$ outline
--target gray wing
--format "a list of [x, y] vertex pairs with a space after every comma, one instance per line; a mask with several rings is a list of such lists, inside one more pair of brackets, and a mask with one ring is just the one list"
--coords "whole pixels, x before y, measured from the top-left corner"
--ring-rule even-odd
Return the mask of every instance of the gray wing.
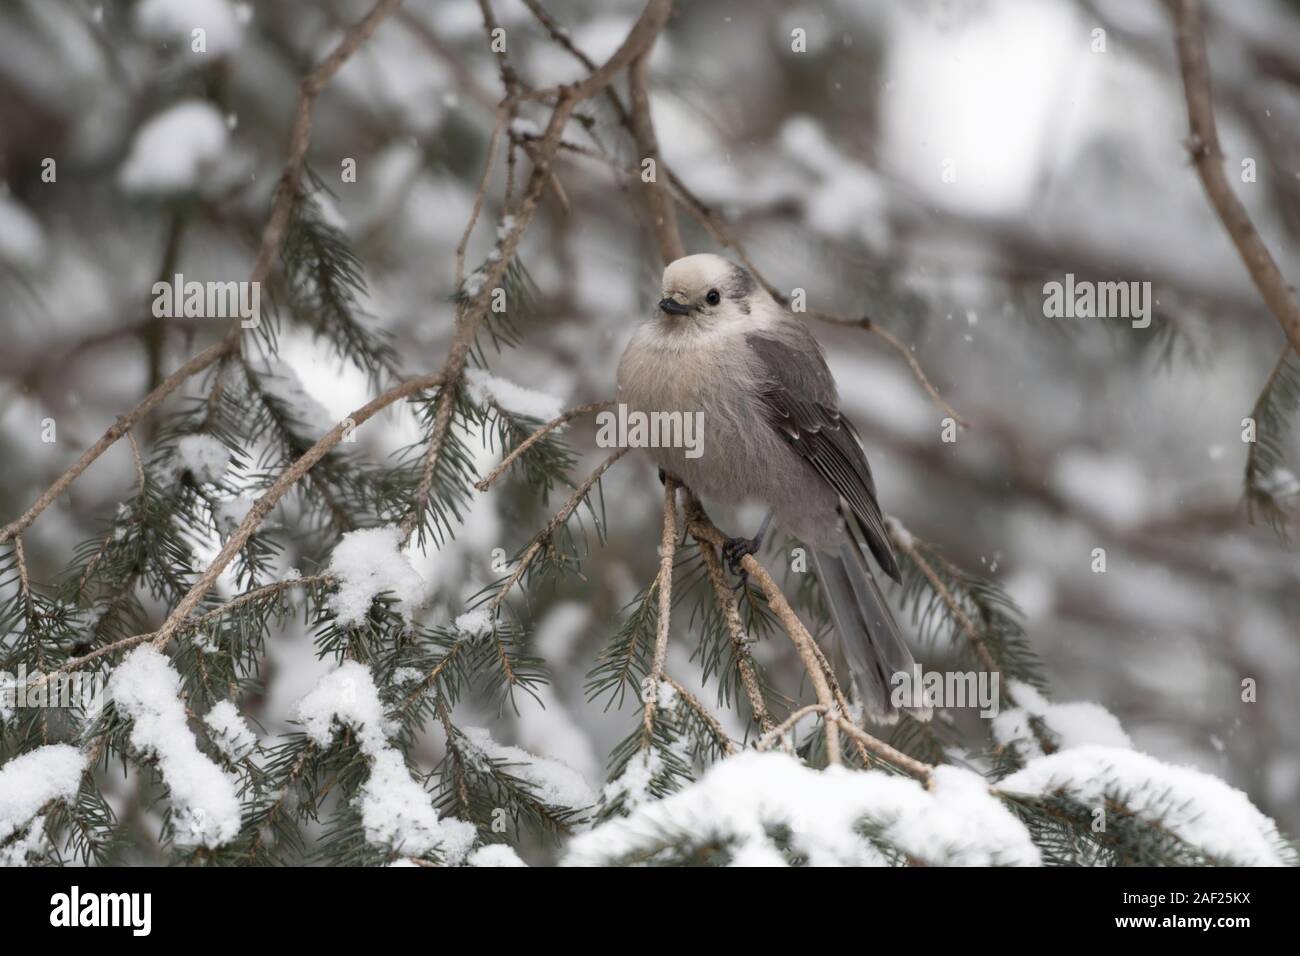
[[758, 361], [762, 378], [760, 394], [769, 424], [834, 489], [847, 504], [878, 564], [892, 579], [902, 582], [899, 569], [891, 548], [878, 502], [871, 470], [855, 429], [839, 412], [833, 379], [815, 338], [799, 325], [788, 334], [799, 337], [796, 343], [757, 333], [746, 336], [746, 343]]

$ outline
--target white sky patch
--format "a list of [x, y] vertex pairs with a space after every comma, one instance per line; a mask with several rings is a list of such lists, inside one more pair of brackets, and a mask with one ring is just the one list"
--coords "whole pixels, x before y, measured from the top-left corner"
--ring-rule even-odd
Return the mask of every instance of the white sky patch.
[[148, 119], [135, 134], [127, 157], [119, 173], [120, 185], [128, 192], [150, 194], [182, 193], [196, 189], [221, 156], [227, 144], [228, 132], [223, 115], [209, 103], [192, 100], [179, 103]]
[[41, 747], [13, 758], [0, 769], [0, 843], [25, 826], [50, 800], [71, 800], [79, 788], [82, 773], [86, 765], [86, 759], [76, 748], [65, 744], [54, 744]]
[[494, 376], [482, 369], [467, 369], [465, 374], [467, 386], [471, 397], [477, 404], [484, 404], [490, 401], [494, 402], [508, 413], [517, 416], [529, 417], [544, 422], [557, 418], [565, 409], [562, 399], [537, 391], [528, 389]]
[[43, 231], [37, 219], [22, 205], [8, 196], [0, 195], [0, 259], [22, 268], [33, 269], [45, 258], [46, 242]]
[[213, 483], [219, 481], [230, 465], [232, 456], [228, 448], [216, 438], [206, 434], [196, 433], [182, 436], [176, 443], [176, 467], [178, 472], [189, 471], [196, 481], [202, 483]]
[[1117, 718], [1100, 705], [1088, 702], [1053, 703], [1028, 684], [1012, 680], [1008, 687], [1017, 702], [1017, 707], [1003, 710], [992, 719], [992, 730], [999, 743], [1013, 748], [1023, 761], [1042, 756], [1043, 750], [1033, 731], [1029, 717], [1040, 717], [1055, 735], [1062, 750], [1092, 745], [1129, 749], [1134, 745]]
[[194, 56], [218, 56], [238, 50], [242, 37], [241, 22], [228, 0], [144, 0], [136, 7], [136, 24], [141, 35], [149, 39], [181, 42], [187, 50], [191, 49], [192, 30], [202, 28], [206, 34], [206, 54], [194, 53]]
[[930, 790], [913, 780], [876, 771], [851, 771], [836, 766], [819, 772], [784, 754], [747, 751], [716, 763], [699, 781], [662, 800], [644, 803], [625, 818], [610, 821], [574, 838], [563, 862], [568, 865], [598, 865], [637, 852], [652, 850], [665, 832], [684, 834], [697, 841], [721, 840], [737, 849], [737, 864], [779, 865], [782, 861], [769, 834], [775, 828], [788, 829], [793, 849], [815, 866], [885, 865], [886, 857], [855, 831], [866, 820], [880, 827], [883, 838], [911, 856], [930, 863], [953, 865], [1040, 865], [1041, 857], [1024, 826], [990, 793], [986, 780], [971, 771], [945, 766], [936, 768]]
[[430, 796], [410, 774], [401, 752], [389, 744], [387, 736], [389, 726], [370, 670], [356, 661], [346, 661], [321, 679], [315, 688], [299, 702], [299, 716], [310, 739], [326, 747], [334, 736], [335, 720], [355, 730], [360, 748], [370, 760], [370, 775], [359, 793], [362, 824], [368, 842], [419, 857], [436, 849], [448, 864], [463, 862], [477, 835], [473, 825], [454, 818], [439, 819]]
[[[886, 167], [911, 180], [929, 199], [955, 209], [977, 213], [1012, 213], [1032, 202], [1048, 141], [1059, 121], [1062, 87], [1087, 65], [1089, 35], [1066, 5], [1017, 0], [992, 0], [975, 12], [958, 7], [946, 17], [936, 6], [906, 5], [898, 8], [884, 73], [888, 85], [881, 99]], [[953, 160], [954, 182], [942, 178], [944, 160]]]
[[1278, 848], [1281, 838], [1275, 823], [1252, 805], [1246, 794], [1215, 777], [1192, 768], [1168, 765], [1138, 751], [1102, 746], [1083, 746], [1041, 757], [997, 784], [1003, 792], [1039, 795], [1064, 792], [1085, 805], [1098, 806], [1108, 797], [1120, 800], [1141, 819], [1159, 825], [1219, 860], [1247, 866], [1278, 866], [1286, 863]]
[[204, 722], [210, 728], [212, 742], [232, 761], [238, 761], [253, 751], [257, 744], [257, 738], [232, 701], [224, 700], [216, 703], [204, 718]]
[[508, 764], [504, 771], [532, 785], [534, 794], [540, 801], [550, 806], [579, 810], [596, 805], [597, 797], [581, 773], [560, 761], [532, 754], [520, 748], [502, 744], [493, 740], [487, 728], [467, 727], [460, 728], [468, 744], [478, 757]]
[[341, 627], [360, 623], [367, 615], [374, 599], [382, 593], [389, 593], [397, 599], [397, 607], [402, 614], [409, 615], [425, 601], [429, 591], [428, 585], [414, 568], [409, 558], [401, 552], [401, 530], [394, 526], [355, 530], [344, 534], [332, 553], [328, 571], [338, 579], [338, 589], [329, 599]]
[[108, 679], [108, 693], [119, 713], [133, 721], [130, 737], [133, 746], [156, 757], [165, 784], [170, 791], [173, 807], [172, 820], [178, 845], [216, 847], [235, 839], [241, 826], [240, 807], [235, 782], [199, 750], [187, 723], [185, 708], [180, 699], [181, 678], [164, 655], [146, 643], [129, 654]]

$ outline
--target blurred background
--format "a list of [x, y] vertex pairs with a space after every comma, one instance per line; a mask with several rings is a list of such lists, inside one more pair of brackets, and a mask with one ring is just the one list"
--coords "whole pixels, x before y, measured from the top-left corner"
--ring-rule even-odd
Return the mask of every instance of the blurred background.
[[[1242, 501], [1247, 449], [1241, 433], [1284, 343], [1199, 185], [1185, 147], [1187, 121], [1168, 14], [1158, 0], [826, 0], [814, 3], [702, 0], [681, 5], [650, 58], [653, 113], [664, 163], [718, 216], [777, 289], [806, 289], [809, 308], [872, 318], [901, 339], [970, 427], [943, 442], [943, 412], [881, 339], [860, 329], [813, 323], [871, 458], [884, 510], [966, 570], [998, 580], [1017, 600], [1057, 701], [1096, 700], [1117, 715], [1140, 750], [1224, 776], [1292, 834], [1300, 830], [1300, 556], [1264, 519], [1250, 525]], [[300, 78], [368, 7], [368, 2], [2, 0], [0, 25], [0, 520], [10, 520], [168, 371], [225, 330], [223, 321], [151, 319], [151, 286], [160, 275], [222, 281], [247, 277], [284, 157]], [[438, 369], [451, 335], [455, 248], [469, 215], [502, 90], [476, 0], [406, 0], [320, 97], [307, 161], [330, 192], [317, 198], [364, 262], [366, 321], [392, 335], [405, 375]], [[519, 253], [537, 289], [517, 348], [487, 354], [494, 374], [573, 404], [613, 397], [616, 359], [657, 296], [660, 261], [636, 185], [601, 158], [565, 150], [554, 170], [566, 201], [550, 189]], [[531, 594], [526, 612], [554, 678], [538, 702], [480, 716], [498, 738], [570, 763], [598, 789], [608, 752], [634, 719], [585, 700], [583, 680], [623, 605], [654, 577], [661, 498], [653, 467], [633, 454], [604, 479], [609, 538], [578, 579]], [[1287, 278], [1300, 274], [1300, 5], [1270, 0], [1204, 4], [1217, 113], [1228, 175]], [[450, 621], [494, 574], [491, 552], [527, 541], [548, 513], [504, 490], [477, 497], [453, 543], [415, 558], [439, 595], [426, 618]], [[54, 581], [132, 487], [131, 451], [120, 442], [24, 535], [35, 577]], [[284, 323], [278, 354], [331, 420], [342, 417], [377, 391], [306, 328]], [[1157, 304], [1149, 329], [1121, 320], [1046, 318], [1042, 286], [1070, 274], [1091, 281], [1150, 281]], [[555, 42], [522, 0], [492, 0], [515, 70], [534, 87], [579, 79], [587, 70]], [[267, 694], [252, 714], [277, 734], [323, 669], [306, 629], [291, 627], [271, 640]], [[598, 62], [613, 53], [641, 9], [639, 0], [544, 0], [575, 46]], [[625, 171], [640, 164], [630, 139], [603, 98], [583, 107], [601, 144]], [[358, 441], [378, 458], [421, 436], [412, 414], [398, 410], [361, 430]], [[467, 262], [480, 263], [495, 240], [507, 169], [499, 161]], [[688, 621], [680, 621], [668, 670], [698, 688]], [[590, 419], [576, 421], [566, 438], [583, 456], [575, 481], [601, 458]], [[1260, 480], [1282, 505], [1300, 488], [1286, 467], [1274, 461]], [[284, 568], [306, 565], [289, 511], [280, 518]], [[679, 212], [688, 251], [725, 252], [695, 220]], [[776, 672], [798, 673], [794, 653], [772, 640], [755, 651]], [[1299, 461], [1295, 427], [1277, 434], [1281, 461]], [[191, 111], [182, 126], [147, 126], [179, 106]], [[550, 112], [537, 106], [514, 129], [524, 136]], [[741, 514], [729, 532], [750, 534], [760, 515]], [[206, 53], [191, 50], [193, 23], [206, 26]], [[1242, 703], [1244, 678], [1258, 682], [1258, 702]], [[1106, 549], [1106, 573], [1093, 572], [1095, 548]], [[57, 441], [42, 441], [44, 420], [57, 422]], [[339, 175], [355, 159], [356, 182]]]

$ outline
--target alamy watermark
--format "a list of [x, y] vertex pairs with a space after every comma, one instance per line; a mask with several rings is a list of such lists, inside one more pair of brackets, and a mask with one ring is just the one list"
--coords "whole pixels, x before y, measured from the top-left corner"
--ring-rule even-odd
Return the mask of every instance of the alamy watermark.
[[1153, 306], [1152, 285], [1151, 281], [1119, 281], [1097, 282], [1086, 280], [1076, 280], [1073, 273], [1066, 273], [1064, 281], [1049, 281], [1043, 285], [1044, 302], [1043, 306], [1044, 316], [1048, 318], [1129, 318], [1134, 329], [1144, 329], [1150, 326]]
[[914, 664], [912, 671], [898, 671], [891, 675], [891, 702], [898, 708], [940, 707], [948, 709], [957, 708], [980, 707], [979, 716], [986, 719], [996, 717], [1000, 709], [1000, 674], [996, 672], [976, 671], [923, 671], [921, 664]]
[[697, 459], [703, 455], [704, 425], [704, 412], [660, 411], [647, 412], [629, 409], [625, 403], [619, 403], [616, 410], [603, 410], [596, 417], [597, 428], [596, 445], [603, 448], [683, 448], [686, 459]]
[[77, 708], [87, 712], [96, 712], [101, 708], [107, 681], [102, 675], [78, 671], [54, 673], [46, 676], [38, 672], [29, 675], [26, 664], [20, 663], [15, 674], [0, 670], [0, 713], [7, 714], [18, 709]]
[[201, 282], [194, 280], [186, 281], [182, 273], [176, 273], [171, 282], [161, 281], [155, 282], [151, 289], [153, 296], [152, 313], [155, 318], [240, 318], [242, 328], [256, 328], [260, 323], [260, 282], [252, 281]]

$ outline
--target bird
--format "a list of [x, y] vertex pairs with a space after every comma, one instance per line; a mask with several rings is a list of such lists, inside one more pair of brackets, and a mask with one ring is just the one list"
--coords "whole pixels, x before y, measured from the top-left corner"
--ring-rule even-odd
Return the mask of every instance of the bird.
[[771, 523], [800, 541], [808, 550], [865, 715], [879, 723], [894, 723], [902, 710], [928, 720], [931, 708], [893, 699], [891, 677], [914, 674], [915, 662], [874, 574], [868, 555], [885, 576], [901, 584], [901, 576], [877, 497], [874, 479], [857, 430], [840, 409], [836, 384], [817, 339], [797, 316], [775, 300], [747, 268], [715, 254], [694, 254], [672, 261], [663, 272], [661, 296], [651, 315], [636, 328], [621, 357], [617, 371], [618, 397], [629, 412], [696, 414], [703, 425], [702, 444], [690, 455], [684, 447], [644, 447], [660, 470], [702, 497], [728, 502], [759, 501], [768, 512], [756, 536], [728, 538], [723, 553], [734, 575], [745, 555], [757, 552]]

